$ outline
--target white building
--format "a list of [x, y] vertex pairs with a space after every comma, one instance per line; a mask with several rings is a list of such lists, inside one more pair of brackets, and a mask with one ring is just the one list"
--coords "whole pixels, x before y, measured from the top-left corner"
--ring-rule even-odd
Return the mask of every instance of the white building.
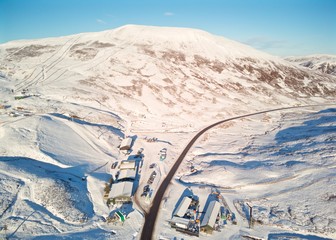
[[210, 231], [213, 230], [215, 225], [216, 219], [220, 211], [220, 203], [217, 201], [211, 201], [209, 205], [203, 218], [200, 227], [201, 225], [201, 229], [205, 231], [210, 230]]
[[181, 202], [176, 209], [173, 215], [173, 216], [182, 217], [184, 216], [189, 207], [191, 203], [192, 199], [188, 197], [184, 197]]
[[131, 200], [133, 184], [133, 182], [129, 182], [125, 181], [127, 182], [120, 182], [112, 184], [111, 190], [108, 197], [110, 199], [116, 203], [130, 202]]
[[132, 145], [132, 138], [128, 137], [124, 139], [123, 139], [120, 145], [119, 149], [122, 150], [130, 150]]
[[136, 171], [133, 169], [122, 169], [122, 171], [121, 169], [118, 177], [118, 181], [123, 180], [135, 180], [136, 176]]
[[189, 223], [190, 225], [190, 220], [185, 218], [177, 217], [173, 217], [170, 221], [171, 226], [175, 228], [188, 229]]

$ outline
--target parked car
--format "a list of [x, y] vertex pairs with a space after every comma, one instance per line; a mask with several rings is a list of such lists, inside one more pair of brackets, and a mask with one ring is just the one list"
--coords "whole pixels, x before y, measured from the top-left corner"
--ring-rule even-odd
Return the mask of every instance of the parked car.
[[149, 178], [147, 182], [148, 184], [152, 184], [154, 180], [154, 178]]
[[150, 189], [149, 185], [145, 185], [143, 190], [144, 192], [148, 192]]
[[155, 178], [157, 174], [156, 171], [153, 171], [151, 175], [151, 177], [154, 177]]
[[150, 186], [149, 185], [145, 185], [143, 190], [143, 194], [142, 192], [141, 197], [143, 196], [147, 196], [150, 191]]
[[137, 158], [144, 156], [142, 155], [144, 154], [142, 154], [144, 149], [142, 148], [140, 148], [137, 152], [135, 156]]
[[160, 160], [162, 161], [166, 159], [167, 155], [167, 148], [164, 148], [160, 150]]
[[156, 171], [153, 171], [151, 175], [150, 174], [150, 178], [149, 178], [147, 183], [150, 184], [152, 184], [153, 183], [156, 176]]
[[157, 166], [157, 164], [155, 163], [153, 163], [148, 167], [152, 169], [153, 168]]
[[111, 169], [115, 169], [118, 164], [117, 160], [116, 162], [115, 162], [111, 165]]

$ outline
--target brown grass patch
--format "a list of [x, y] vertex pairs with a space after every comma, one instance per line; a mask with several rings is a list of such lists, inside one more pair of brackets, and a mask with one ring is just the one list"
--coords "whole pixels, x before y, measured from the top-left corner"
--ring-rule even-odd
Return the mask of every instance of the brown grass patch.
[[90, 44], [90, 46], [97, 48], [106, 48], [113, 47], [116, 45], [111, 43], [107, 43], [96, 41]]
[[199, 67], [207, 67], [213, 71], [218, 73], [222, 73], [223, 70], [227, 67], [228, 67], [228, 64], [226, 64], [216, 59], [217, 60], [212, 60], [212, 61], [199, 55], [194, 55], [194, 65], [198, 66]]
[[155, 52], [156, 51], [152, 50], [151, 46], [152, 47], [151, 45], [141, 44], [136, 44], [136, 45], [138, 48], [140, 53], [144, 53], [144, 54], [149, 56], [152, 57], [157, 57]]
[[163, 81], [169, 84], [173, 84], [173, 81], [168, 78], [165, 78], [161, 80], [163, 80]]
[[70, 57], [72, 57], [82, 61], [85, 61], [93, 59], [97, 54], [98, 52], [98, 50], [94, 48], [84, 48], [76, 50], [70, 54]]
[[11, 57], [12, 59], [16, 61], [20, 61], [22, 59], [32, 57], [38, 57], [45, 53], [49, 53], [54, 51], [56, 46], [40, 45], [36, 44], [38, 45], [30, 45], [23, 48], [13, 53], [13, 54]]
[[163, 54], [162, 57], [164, 60], [176, 62], [185, 62], [186, 60], [185, 54], [184, 53], [173, 50], [170, 50], [161, 52]]
[[194, 55], [194, 61], [196, 65], [196, 66], [200, 67], [204, 66], [208, 66], [212, 63], [211, 62], [210, 60], [199, 55]]

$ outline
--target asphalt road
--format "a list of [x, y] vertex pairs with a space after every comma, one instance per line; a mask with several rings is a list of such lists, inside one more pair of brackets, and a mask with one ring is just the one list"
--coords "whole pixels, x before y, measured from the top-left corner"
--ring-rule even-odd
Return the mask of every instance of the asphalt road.
[[[141, 240], [151, 240], [154, 231], [155, 225], [156, 220], [164, 194], [176, 172], [190, 149], [200, 136], [210, 129], [214, 127], [223, 123], [242, 118], [258, 115], [266, 113], [285, 110], [292, 109], [305, 108], [314, 107], [329, 106], [327, 105], [308, 105], [304, 106], [288, 107], [274, 109], [243, 115], [238, 116], [222, 120], [211, 125], [205, 128], [196, 134], [188, 144], [183, 151], [174, 164], [164, 180], [163, 181], [157, 191], [155, 196], [153, 200], [152, 206], [147, 214], [145, 214], [145, 222], [142, 231], [141, 236]], [[331, 105], [336, 105], [334, 104], [328, 104]]]

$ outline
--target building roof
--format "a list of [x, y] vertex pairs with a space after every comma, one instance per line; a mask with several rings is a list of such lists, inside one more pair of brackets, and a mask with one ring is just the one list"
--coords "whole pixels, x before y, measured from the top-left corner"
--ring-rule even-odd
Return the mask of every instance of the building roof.
[[220, 203], [217, 201], [211, 201], [207, 209], [205, 214], [201, 223], [201, 227], [209, 225], [212, 229], [214, 227], [216, 220], [218, 214], [220, 210]]
[[122, 150], [129, 150], [131, 148], [132, 142], [132, 138], [128, 137], [128, 138], [123, 139], [121, 143], [119, 148]]
[[125, 161], [121, 161], [119, 168], [122, 169], [135, 169], [136, 165], [135, 161], [133, 160], [123, 160]]
[[174, 213], [174, 216], [182, 217], [184, 216], [186, 212], [189, 207], [190, 203], [191, 203], [192, 199], [188, 197], [184, 197], [179, 205], [176, 209]]
[[124, 197], [131, 197], [132, 195], [133, 182], [120, 182], [112, 184], [111, 190], [109, 194], [109, 198]]
[[122, 169], [122, 171], [121, 169], [118, 177], [118, 180], [126, 179], [128, 178], [135, 179], [136, 175], [136, 171], [133, 169]]

